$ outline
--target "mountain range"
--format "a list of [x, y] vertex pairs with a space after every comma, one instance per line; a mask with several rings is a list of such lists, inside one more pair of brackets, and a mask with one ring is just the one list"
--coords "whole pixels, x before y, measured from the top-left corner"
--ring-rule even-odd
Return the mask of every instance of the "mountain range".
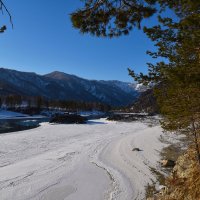
[[57, 71], [44, 75], [39, 75], [35, 73], [29, 72], [22, 72], [14, 70], [4, 68], [0, 68], [0, 95], [8, 95], [12, 94], [26, 96], [42, 96], [48, 99], [66, 100], [70, 100], [92, 102], [99, 102], [107, 104], [114, 106], [122, 106], [130, 104], [135, 100], [139, 93], [136, 89], [136, 84], [118, 81], [89, 80], [72, 75]]

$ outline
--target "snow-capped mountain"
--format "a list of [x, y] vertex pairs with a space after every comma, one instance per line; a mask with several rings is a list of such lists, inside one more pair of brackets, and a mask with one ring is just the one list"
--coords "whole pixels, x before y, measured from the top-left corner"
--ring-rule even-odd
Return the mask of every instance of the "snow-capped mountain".
[[23, 72], [2, 68], [0, 68], [0, 95], [16, 94], [30, 96], [42, 96], [49, 99], [72, 100], [92, 102], [94, 101], [116, 106], [127, 105], [133, 102], [138, 95], [138, 92], [135, 90], [136, 86], [137, 85], [119, 81], [105, 81], [89, 80], [85, 79], [72, 75], [61, 72], [56, 71], [49, 74], [43, 75], [39, 75], [35, 73]]

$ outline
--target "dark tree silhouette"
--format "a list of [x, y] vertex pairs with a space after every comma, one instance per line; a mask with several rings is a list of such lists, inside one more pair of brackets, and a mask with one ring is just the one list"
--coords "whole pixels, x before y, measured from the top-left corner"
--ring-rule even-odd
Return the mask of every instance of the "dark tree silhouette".
[[[3, 15], [5, 11], [8, 16], [9, 16], [10, 22], [11, 24], [13, 29], [13, 23], [11, 14], [2, 0], [0, 0], [0, 10]], [[0, 25], [0, 33], [6, 32], [4, 31], [7, 29], [6, 25], [2, 25], [1, 27]]]

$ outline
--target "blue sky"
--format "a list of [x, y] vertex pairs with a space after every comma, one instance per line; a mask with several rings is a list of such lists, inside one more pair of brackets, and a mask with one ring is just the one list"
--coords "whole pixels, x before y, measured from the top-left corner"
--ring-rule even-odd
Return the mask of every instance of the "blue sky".
[[[11, 0], [4, 0], [12, 15], [14, 24], [14, 29], [12, 30], [11, 26], [8, 22], [9, 18], [6, 14], [0, 16], [0, 25], [7, 23], [9, 28], [5, 33], [0, 35], [0, 67], [9, 68], [24, 71], [35, 72], [39, 74], [45, 74], [54, 71], [61, 71], [79, 76], [84, 78], [102, 80], [111, 80], [132, 81], [132, 78], [128, 76], [127, 68], [130, 67], [139, 72], [146, 72], [146, 62], [151, 62], [152, 60], [149, 56], [145, 54], [146, 50], [154, 48], [152, 43], [140, 30], [134, 30], [130, 35], [115, 39], [96, 38], [89, 35], [81, 35], [78, 30], [73, 29], [68, 15], [77, 8], [81, 6], [80, 0], [19, 0], [15, 1]], [[144, 24], [154, 23], [154, 20], [146, 20]]]

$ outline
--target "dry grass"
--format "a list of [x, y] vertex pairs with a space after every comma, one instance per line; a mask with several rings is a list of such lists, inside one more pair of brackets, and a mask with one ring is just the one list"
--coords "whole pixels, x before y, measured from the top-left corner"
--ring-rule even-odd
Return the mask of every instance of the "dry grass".
[[159, 200], [200, 200], [200, 166], [196, 158], [196, 153], [193, 148], [189, 148], [187, 152], [182, 156], [180, 156], [174, 169], [173, 170], [172, 174], [166, 180], [166, 185], [168, 189], [168, 191], [164, 195], [159, 197]]

